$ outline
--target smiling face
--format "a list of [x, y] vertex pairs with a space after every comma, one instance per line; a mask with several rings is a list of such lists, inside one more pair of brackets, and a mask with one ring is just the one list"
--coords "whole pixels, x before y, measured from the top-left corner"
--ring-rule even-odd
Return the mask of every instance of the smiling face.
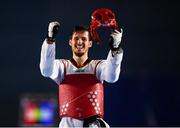
[[71, 46], [73, 54], [79, 57], [84, 56], [82, 55], [87, 55], [90, 47], [92, 47], [92, 42], [89, 38], [89, 32], [87, 31], [83, 31], [83, 30], [81, 31], [77, 31], [73, 33], [71, 39], [69, 41], [69, 45]]

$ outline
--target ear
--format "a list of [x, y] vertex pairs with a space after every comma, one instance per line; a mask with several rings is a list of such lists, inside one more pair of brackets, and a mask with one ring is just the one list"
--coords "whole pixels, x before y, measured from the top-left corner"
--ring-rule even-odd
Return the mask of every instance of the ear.
[[72, 40], [69, 40], [69, 45], [72, 46]]
[[89, 48], [92, 47], [92, 41], [89, 41]]

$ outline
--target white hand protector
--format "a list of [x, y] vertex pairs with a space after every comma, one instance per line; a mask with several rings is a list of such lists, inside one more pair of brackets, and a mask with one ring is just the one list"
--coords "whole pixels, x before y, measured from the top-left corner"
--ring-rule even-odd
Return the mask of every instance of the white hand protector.
[[48, 28], [48, 37], [51, 37], [49, 38], [55, 39], [56, 36], [59, 28], [60, 27], [60, 23], [56, 21], [52, 22], [50, 22]]
[[110, 43], [112, 51], [114, 49], [118, 49], [120, 46], [122, 35], [123, 31], [122, 28], [120, 33], [118, 30], [113, 30], [111, 34], [110, 35], [111, 39], [112, 37], [111, 45]]

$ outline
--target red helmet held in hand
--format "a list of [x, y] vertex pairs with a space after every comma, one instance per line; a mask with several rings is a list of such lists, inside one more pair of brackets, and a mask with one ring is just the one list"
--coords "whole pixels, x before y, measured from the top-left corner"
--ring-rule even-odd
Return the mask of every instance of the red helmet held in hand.
[[109, 9], [105, 8], [101, 8], [96, 10], [92, 13], [91, 18], [91, 24], [90, 26], [91, 34], [96, 43], [98, 44], [100, 43], [100, 39], [98, 34], [97, 33], [97, 28], [102, 27], [108, 27], [114, 29], [118, 29], [118, 25], [116, 21], [115, 14]]

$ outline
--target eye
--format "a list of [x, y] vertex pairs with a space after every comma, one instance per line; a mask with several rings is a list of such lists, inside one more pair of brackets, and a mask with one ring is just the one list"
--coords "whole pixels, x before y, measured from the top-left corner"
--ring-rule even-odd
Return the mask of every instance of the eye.
[[76, 42], [79, 38], [78, 37], [74, 37], [74, 39]]
[[87, 41], [87, 38], [86, 37], [82, 37], [82, 41]]

